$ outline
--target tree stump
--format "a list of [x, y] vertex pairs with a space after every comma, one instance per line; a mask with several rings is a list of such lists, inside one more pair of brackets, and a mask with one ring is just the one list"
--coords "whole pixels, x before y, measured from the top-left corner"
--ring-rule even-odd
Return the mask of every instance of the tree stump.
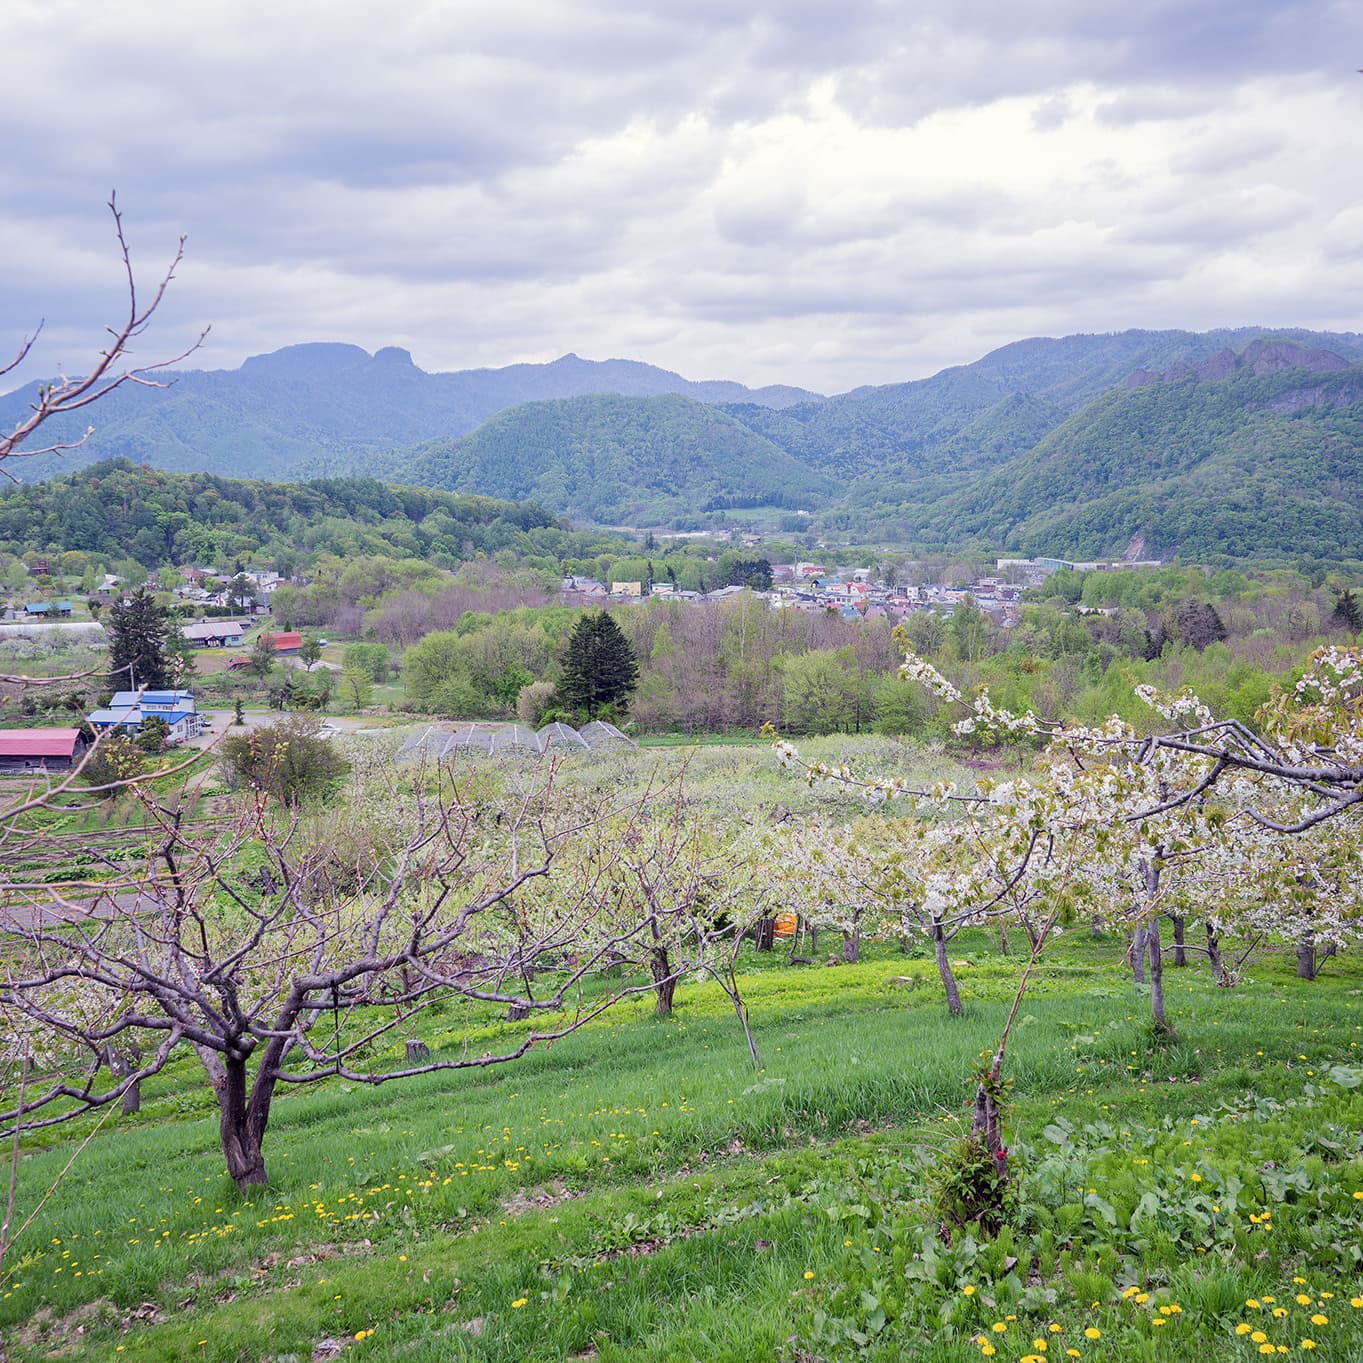
[[430, 1054], [429, 1047], [419, 1039], [408, 1039], [405, 1043], [405, 1057], [408, 1062], [414, 1062], [428, 1058]]

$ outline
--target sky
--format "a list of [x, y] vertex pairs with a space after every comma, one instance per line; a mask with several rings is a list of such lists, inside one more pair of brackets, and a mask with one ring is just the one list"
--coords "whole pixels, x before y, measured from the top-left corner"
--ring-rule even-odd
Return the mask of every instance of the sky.
[[925, 376], [1022, 337], [1143, 328], [1261, 325], [1363, 331], [1363, 5], [1356, 0], [1151, 0], [1115, 6], [1088, 0], [606, 0], [277, 1], [4, 0], [0, 14], [6, 93], [0, 124], [0, 365], [43, 320], [32, 360], [0, 383], [82, 370], [128, 302], [106, 202], [116, 188], [140, 285], [152, 290], [185, 233], [185, 257], [136, 358], [169, 358], [212, 324], [194, 367], [235, 368], [246, 356], [309, 340], [404, 346], [428, 372], [552, 359], [563, 353], [644, 360], [695, 378], [795, 384], [826, 393]]

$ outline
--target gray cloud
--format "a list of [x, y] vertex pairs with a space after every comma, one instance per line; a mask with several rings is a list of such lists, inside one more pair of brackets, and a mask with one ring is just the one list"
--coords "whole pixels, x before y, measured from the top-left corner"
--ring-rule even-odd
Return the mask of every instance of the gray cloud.
[[233, 365], [248, 353], [310, 338], [408, 346], [427, 369], [550, 357], [564, 350], [647, 359], [695, 376], [795, 382], [826, 390], [926, 373], [1023, 334], [1133, 325], [1336, 324], [1358, 314], [1360, 229], [1347, 180], [1363, 112], [1363, 8], [1331, 0], [1243, 3], [1160, 0], [1120, 12], [1082, 0], [999, 6], [995, 0], [788, 0], [778, 7], [752, 0], [462, 0], [458, 6], [403, 7], [301, 0], [281, 12], [263, 0], [179, 10], [144, 0], [109, 8], [56, 0], [0, 10], [7, 74], [7, 172], [0, 190], [0, 353], [41, 317], [50, 319], [38, 365], [77, 367], [121, 305], [119, 270], [100, 203], [117, 184], [139, 263], [151, 278], [187, 231], [189, 255], [151, 338], [173, 351], [207, 319], [216, 324], [205, 365]]

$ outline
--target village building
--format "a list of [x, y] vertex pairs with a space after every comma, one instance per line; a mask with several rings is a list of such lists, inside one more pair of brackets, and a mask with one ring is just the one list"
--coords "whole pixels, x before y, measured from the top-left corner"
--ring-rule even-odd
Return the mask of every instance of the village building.
[[0, 772], [32, 771], [43, 770], [50, 772], [68, 771], [80, 761], [87, 745], [87, 739], [78, 728], [0, 729]]
[[245, 627], [238, 621], [224, 620], [222, 621], [203, 621], [181, 627], [181, 632], [184, 638], [196, 646], [207, 647], [234, 647], [242, 645]]
[[193, 691], [148, 691], [125, 691], [115, 693], [108, 706], [93, 712], [87, 716], [89, 723], [98, 730], [120, 729], [131, 735], [136, 734], [147, 720], [159, 717], [168, 727], [168, 743], [177, 744], [199, 736], [203, 732], [204, 720], [198, 711]]

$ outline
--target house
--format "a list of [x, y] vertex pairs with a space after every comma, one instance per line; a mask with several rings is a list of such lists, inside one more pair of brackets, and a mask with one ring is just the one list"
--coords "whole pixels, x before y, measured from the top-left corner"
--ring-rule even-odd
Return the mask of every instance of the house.
[[243, 643], [244, 627], [239, 621], [202, 621], [194, 624], [183, 626], [181, 632], [184, 638], [197, 646], [208, 647], [238, 647]]
[[51, 772], [69, 770], [79, 762], [87, 745], [87, 740], [80, 730], [72, 728], [31, 728], [27, 729], [0, 729], [0, 772], [43, 770]]
[[203, 731], [204, 724], [202, 715], [198, 713], [193, 691], [149, 691], [125, 691], [115, 693], [108, 706], [90, 713], [87, 718], [91, 725], [101, 731], [118, 727], [130, 734], [137, 733], [145, 721], [154, 717], [164, 721], [169, 729], [168, 742], [177, 744], [199, 736]]
[[298, 653], [302, 645], [302, 636], [300, 632], [292, 631], [284, 631], [267, 634], [260, 636], [270, 640], [270, 644], [276, 655], [285, 656]]
[[30, 618], [43, 618], [48, 616], [52, 611], [51, 603], [39, 602], [27, 603], [24, 608], [26, 616]]

